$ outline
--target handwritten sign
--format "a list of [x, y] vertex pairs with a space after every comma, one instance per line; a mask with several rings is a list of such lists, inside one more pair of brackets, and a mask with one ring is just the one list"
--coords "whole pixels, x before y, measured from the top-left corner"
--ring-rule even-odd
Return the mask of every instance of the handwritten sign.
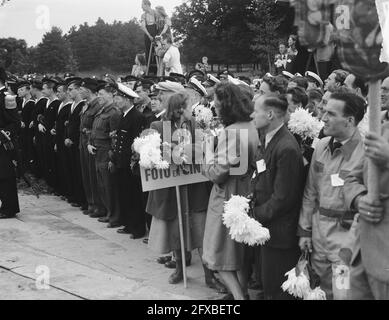
[[141, 174], [142, 186], [143, 192], [184, 185], [187, 185], [204, 182], [209, 180], [201, 174], [201, 165], [197, 164], [193, 165], [187, 165], [183, 168], [180, 166], [173, 165], [168, 168], [164, 170], [160, 169], [149, 169], [141, 168]]

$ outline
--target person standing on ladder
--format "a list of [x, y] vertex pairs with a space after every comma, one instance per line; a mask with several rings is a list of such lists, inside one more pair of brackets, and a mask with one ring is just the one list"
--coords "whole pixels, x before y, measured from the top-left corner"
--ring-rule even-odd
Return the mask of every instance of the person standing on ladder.
[[[152, 52], [152, 45], [155, 38], [157, 34], [157, 15], [155, 11], [151, 7], [151, 2], [148, 0], [142, 0], [142, 8], [144, 12], [141, 17], [141, 27], [145, 34], [145, 45], [146, 61], [150, 63], [148, 63], [149, 68], [148, 73], [153, 72], [151, 73], [156, 73], [156, 68], [150, 68], [150, 66], [156, 64], [154, 52]], [[151, 55], [151, 60], [149, 59]]]

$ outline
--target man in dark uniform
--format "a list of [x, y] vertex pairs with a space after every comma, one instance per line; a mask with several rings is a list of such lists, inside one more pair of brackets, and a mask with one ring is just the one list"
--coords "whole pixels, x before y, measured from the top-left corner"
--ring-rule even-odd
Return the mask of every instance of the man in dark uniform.
[[113, 98], [116, 90], [112, 84], [101, 84], [98, 89], [100, 98], [102, 105], [99, 111], [96, 115], [93, 122], [92, 131], [89, 139], [88, 148], [89, 153], [94, 156], [95, 160], [98, 188], [102, 201], [107, 212], [107, 217], [98, 218], [100, 222], [109, 223], [108, 227], [112, 228], [120, 226], [120, 213], [118, 205], [117, 193], [116, 191], [117, 187], [114, 182], [112, 171], [113, 167], [109, 167], [109, 155], [112, 150], [112, 146], [113, 138], [117, 131], [121, 116], [120, 112], [116, 108]]
[[55, 165], [55, 154], [54, 149], [55, 141], [55, 137], [52, 130], [55, 128], [55, 122], [57, 117], [59, 105], [61, 104], [61, 102], [56, 95], [56, 92], [58, 83], [55, 79], [45, 78], [41, 81], [43, 82], [42, 91], [43, 95], [48, 98], [47, 108], [44, 110], [43, 115], [40, 119], [40, 131], [44, 133], [44, 156], [46, 160], [47, 168], [46, 166], [45, 178], [47, 183], [51, 189], [50, 191], [58, 194], [56, 182], [58, 181], [57, 175], [57, 171]]
[[35, 102], [31, 96], [30, 87], [30, 83], [27, 81], [22, 81], [17, 84], [18, 92], [18, 96], [22, 99], [21, 112], [21, 125], [20, 146], [22, 153], [22, 164], [25, 169], [28, 170], [32, 169], [31, 165], [33, 161], [33, 124], [32, 117], [35, 107]]
[[14, 218], [16, 214], [20, 212], [18, 198], [16, 182], [16, 173], [14, 163], [16, 150], [14, 148], [12, 141], [17, 135], [20, 128], [20, 120], [18, 116], [16, 108], [12, 109], [7, 108], [5, 98], [6, 87], [5, 86], [7, 77], [4, 69], [0, 68], [0, 169], [0, 199], [1, 203], [0, 210], [0, 219]]
[[140, 97], [133, 90], [119, 83], [117, 83], [117, 91], [114, 101], [122, 113], [121, 118], [117, 132], [117, 137], [113, 152], [111, 159], [110, 166], [114, 166], [115, 170], [115, 181], [118, 187], [119, 204], [120, 212], [120, 220], [125, 228], [117, 230], [120, 233], [128, 233], [132, 239], [142, 238], [145, 234], [145, 214], [142, 201], [143, 199], [141, 183], [131, 171], [132, 145], [135, 138], [139, 136], [144, 127], [145, 120], [143, 115], [134, 106], [134, 99]]
[[81, 113], [80, 120], [80, 131], [81, 133], [79, 149], [80, 147], [80, 157], [82, 177], [86, 199], [88, 203], [88, 213], [90, 217], [95, 218], [105, 217], [106, 215], [105, 209], [100, 196], [98, 189], [95, 161], [95, 157], [88, 152], [88, 142], [92, 129], [94, 118], [101, 108], [101, 104], [97, 95], [97, 91], [99, 83], [96, 79], [84, 78], [80, 90], [82, 99], [85, 99], [87, 103]]
[[64, 198], [69, 199], [72, 192], [71, 185], [70, 175], [71, 171], [71, 162], [70, 151], [66, 147], [64, 143], [66, 136], [66, 128], [65, 124], [68, 120], [72, 103], [69, 97], [67, 90], [67, 85], [63, 82], [58, 83], [57, 94], [58, 98], [61, 102], [58, 111], [55, 128], [55, 142], [56, 160], [58, 172], [58, 191]]
[[74, 197], [72, 206], [79, 207], [85, 212], [88, 208], [85, 197], [85, 194], [82, 181], [79, 144], [80, 144], [80, 115], [85, 105], [85, 100], [82, 100], [80, 88], [82, 80], [83, 79], [75, 77], [67, 79], [69, 96], [73, 101], [70, 112], [67, 125], [67, 133], [65, 141], [65, 146], [70, 149], [71, 159], [71, 172], [69, 173], [71, 178], [71, 186], [74, 191], [73, 195]]
[[48, 99], [43, 96], [42, 91], [42, 81], [34, 80], [31, 85], [31, 92], [32, 96], [35, 100], [35, 107], [32, 113], [33, 129], [34, 157], [34, 172], [37, 178], [43, 178], [47, 167], [44, 155], [44, 134], [41, 123], [38, 121], [42, 119], [44, 111], [47, 107]]

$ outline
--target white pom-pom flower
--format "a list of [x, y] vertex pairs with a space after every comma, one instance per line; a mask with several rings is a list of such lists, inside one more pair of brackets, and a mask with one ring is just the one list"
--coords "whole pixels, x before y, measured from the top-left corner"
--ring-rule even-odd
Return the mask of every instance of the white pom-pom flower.
[[263, 227], [259, 222], [252, 218], [247, 214], [250, 208], [250, 200], [242, 196], [233, 195], [230, 200], [225, 202], [223, 217], [223, 224], [229, 229], [229, 233], [232, 239], [240, 243], [248, 244], [249, 246], [262, 245], [270, 239], [269, 229]]
[[291, 115], [289, 120], [288, 127], [293, 134], [296, 134], [301, 137], [304, 142], [307, 138], [314, 139], [318, 137], [320, 132], [324, 125], [324, 123], [316, 118], [312, 116], [312, 114], [308, 111], [302, 108], [297, 108]]
[[288, 278], [282, 285], [283, 292], [287, 292], [294, 297], [303, 299], [306, 294], [311, 290], [309, 280], [307, 276], [302, 272], [297, 276], [296, 268], [294, 268], [285, 274]]
[[326, 300], [326, 295], [324, 291], [319, 287], [318, 287], [313, 290], [308, 291], [304, 297], [304, 300]]
[[135, 139], [134, 142], [134, 150], [140, 155], [140, 159], [139, 163], [141, 167], [149, 169], [155, 168], [160, 169], [166, 169], [170, 166], [168, 162], [162, 160], [161, 143], [161, 138], [159, 132], [153, 132]]
[[212, 110], [208, 108], [203, 105], [198, 105], [194, 108], [193, 112], [195, 119], [196, 123], [198, 124], [201, 129], [206, 129], [210, 128], [213, 119], [213, 115]]

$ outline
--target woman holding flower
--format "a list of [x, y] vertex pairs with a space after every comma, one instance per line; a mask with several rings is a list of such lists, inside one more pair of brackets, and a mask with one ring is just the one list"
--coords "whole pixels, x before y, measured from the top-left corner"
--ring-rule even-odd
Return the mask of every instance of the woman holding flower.
[[[256, 128], [251, 122], [250, 115], [253, 111], [253, 104], [249, 97], [240, 90], [238, 86], [226, 83], [220, 83], [215, 90], [215, 109], [225, 128], [219, 135], [217, 149], [213, 156], [203, 169], [203, 174], [214, 183], [208, 207], [203, 246], [203, 262], [212, 270], [217, 271], [236, 300], [242, 300], [247, 298], [247, 280], [246, 250], [245, 245], [232, 240], [227, 228], [223, 223], [224, 202], [230, 200], [232, 195], [249, 196], [250, 181], [252, 173], [247, 165], [253, 161], [259, 140]], [[244, 169], [235, 170], [239, 167]]]

